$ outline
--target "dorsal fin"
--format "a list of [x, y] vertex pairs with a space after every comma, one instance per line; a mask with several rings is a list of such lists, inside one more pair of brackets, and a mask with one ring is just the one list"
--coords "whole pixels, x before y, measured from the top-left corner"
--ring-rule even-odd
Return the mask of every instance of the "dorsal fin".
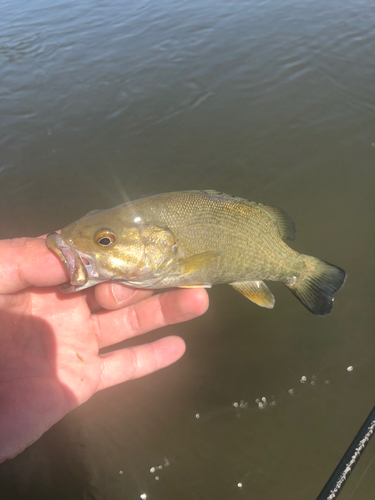
[[281, 239], [285, 239], [296, 240], [296, 230], [295, 225], [293, 221], [290, 217], [285, 211], [281, 209], [276, 207], [259, 204], [257, 204], [260, 210], [267, 213], [278, 228], [280, 235]]
[[207, 194], [212, 195], [220, 196], [224, 198], [229, 198], [233, 200], [233, 199], [237, 201], [242, 202], [246, 204], [252, 204], [255, 202], [249, 202], [248, 200], [238, 197], [234, 195], [229, 194], [217, 191], [218, 190], [203, 190], [202, 192]]
[[287, 213], [283, 210], [279, 208], [265, 205], [251, 201], [238, 197], [224, 193], [213, 190], [204, 190], [205, 193], [212, 195], [221, 195], [219, 196], [230, 198], [241, 203], [254, 207], [256, 207], [267, 214], [276, 225], [279, 231], [281, 239], [285, 239], [296, 240], [296, 230], [295, 225], [293, 221]]

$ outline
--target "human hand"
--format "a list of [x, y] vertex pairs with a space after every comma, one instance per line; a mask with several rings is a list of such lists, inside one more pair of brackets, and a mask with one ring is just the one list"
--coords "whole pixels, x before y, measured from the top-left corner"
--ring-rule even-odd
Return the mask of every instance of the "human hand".
[[185, 321], [203, 314], [208, 306], [208, 296], [204, 289], [187, 289], [173, 290], [152, 296], [152, 290], [139, 290], [112, 283], [104, 283], [80, 292], [64, 295], [55, 286], [67, 280], [61, 261], [47, 247], [43, 238], [22, 238], [0, 241], [0, 462], [17, 455], [34, 442], [48, 429], [70, 411], [86, 401], [96, 392], [122, 382], [149, 374], [178, 360], [186, 350], [182, 338], [170, 336], [145, 345], [122, 349], [105, 354], [99, 354], [99, 349], [167, 325]]

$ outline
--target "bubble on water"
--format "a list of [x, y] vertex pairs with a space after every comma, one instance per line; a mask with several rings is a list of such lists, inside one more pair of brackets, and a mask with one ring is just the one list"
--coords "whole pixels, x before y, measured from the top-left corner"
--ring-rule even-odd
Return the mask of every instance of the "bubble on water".
[[119, 472], [120, 475], [123, 475], [123, 471], [121, 469]]
[[240, 403], [240, 408], [242, 408], [243, 409], [248, 407], [248, 402], [247, 402], [243, 400], [241, 400]]
[[140, 497], [142, 500], [146, 500], [147, 499], [147, 495], [144, 493], [143, 492], [140, 496]]
[[158, 481], [159, 481], [159, 476], [155, 476], [155, 480]]
[[164, 466], [167, 467], [171, 464], [170, 463], [169, 460], [165, 457], [164, 458]]
[[329, 385], [330, 383], [329, 379], [328, 381], [327, 379], [325, 382], [326, 385]]
[[238, 402], [234, 402], [233, 405], [233, 407], [237, 408], [239, 406]]
[[195, 418], [198, 419], [200, 418], [200, 414], [198, 413], [196, 413]]
[[238, 488], [242, 488], [243, 486], [243, 485], [240, 481], [237, 485]]
[[154, 473], [156, 469], [154, 468], [156, 467], [151, 467], [150, 469], [150, 473]]
[[300, 380], [301, 383], [305, 383], [307, 379], [307, 377], [306, 376], [302, 376]]
[[159, 465], [158, 468], [160, 470], [163, 468], [162, 465]]
[[311, 380], [316, 380], [316, 376], [314, 375], [313, 374], [311, 378], [313, 379]]
[[316, 383], [313, 379], [311, 382], [311, 386], [312, 384], [314, 386]]
[[261, 402], [259, 402], [258, 405], [259, 408], [262, 409], [265, 407], [265, 404]]
[[272, 401], [268, 404], [271, 406], [276, 406], [276, 401]]
[[258, 398], [254, 401], [258, 404], [260, 401], [260, 399]]
[[354, 371], [352, 370], [354, 369], [353, 366], [348, 366], [347, 369], [348, 372]]
[[262, 402], [265, 403], [267, 402], [265, 401], [267, 401], [265, 397], [262, 397]]
[[294, 394], [294, 389], [292, 388], [288, 390], [288, 392], [291, 396], [292, 395]]

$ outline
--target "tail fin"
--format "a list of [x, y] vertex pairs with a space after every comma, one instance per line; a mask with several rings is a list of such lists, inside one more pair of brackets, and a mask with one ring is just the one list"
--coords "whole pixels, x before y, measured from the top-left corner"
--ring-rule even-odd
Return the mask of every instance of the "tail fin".
[[331, 313], [333, 305], [333, 294], [339, 290], [343, 285], [346, 278], [346, 274], [344, 270], [328, 263], [320, 260], [316, 258], [304, 255], [306, 267], [294, 283], [285, 283], [290, 290], [301, 302], [309, 311], [318, 316], [324, 316]]

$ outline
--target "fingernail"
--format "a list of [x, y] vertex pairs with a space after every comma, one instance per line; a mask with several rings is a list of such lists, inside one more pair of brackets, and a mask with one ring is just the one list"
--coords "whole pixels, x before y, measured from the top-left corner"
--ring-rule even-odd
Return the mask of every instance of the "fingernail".
[[119, 305], [120, 305], [127, 301], [133, 296], [136, 291], [135, 289], [131, 289], [127, 287], [118, 284], [112, 283], [111, 286], [111, 291], [114, 298], [118, 306]]

